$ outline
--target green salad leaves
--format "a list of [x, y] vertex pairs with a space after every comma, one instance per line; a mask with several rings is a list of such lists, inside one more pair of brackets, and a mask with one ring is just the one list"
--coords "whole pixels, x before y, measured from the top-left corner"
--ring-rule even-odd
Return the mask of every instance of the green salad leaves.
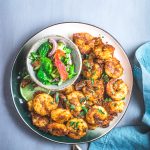
[[[53, 56], [49, 57], [48, 58], [48, 53], [53, 49], [52, 44], [47, 41], [40, 45], [36, 52], [31, 52], [30, 57], [30, 58], [32, 61], [32, 65], [37, 77], [39, 81], [46, 85], [51, 85], [49, 84], [57, 85], [61, 85], [63, 82], [62, 78], [61, 80], [60, 72], [57, 67], [55, 63], [56, 63], [55, 58], [56, 60], [55, 56], [54, 58], [55, 54]], [[64, 44], [65, 43], [59, 42], [58, 43], [57, 42], [58, 46], [57, 48], [60, 50], [62, 50], [65, 55], [64, 56], [60, 56], [60, 62], [65, 65], [65, 68], [68, 75], [68, 79], [70, 79], [74, 77], [76, 75], [75, 68], [74, 64], [72, 64], [71, 53], [72, 49]], [[61, 64], [56, 64], [59, 65], [61, 66]]]

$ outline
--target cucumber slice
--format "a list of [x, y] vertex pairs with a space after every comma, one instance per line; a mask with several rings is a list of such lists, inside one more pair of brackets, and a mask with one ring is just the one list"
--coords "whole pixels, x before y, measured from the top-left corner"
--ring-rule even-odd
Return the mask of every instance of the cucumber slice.
[[[34, 86], [35, 84], [33, 81], [32, 82], [25, 86], [26, 87], [21, 87], [21, 83], [20, 86], [20, 92], [22, 97], [27, 101], [32, 100], [34, 97], [35, 92], [41, 91], [49, 94], [50, 92], [50, 90], [43, 88], [39, 86]], [[30, 76], [28, 75], [23, 78], [24, 79], [25, 79], [29, 78], [30, 80]]]

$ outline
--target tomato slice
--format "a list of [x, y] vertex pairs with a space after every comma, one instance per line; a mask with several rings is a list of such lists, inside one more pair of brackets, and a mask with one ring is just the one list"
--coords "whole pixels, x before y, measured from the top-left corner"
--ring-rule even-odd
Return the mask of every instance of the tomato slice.
[[67, 80], [68, 76], [68, 74], [66, 70], [66, 66], [61, 62], [61, 57], [66, 55], [65, 54], [62, 50], [56, 50], [55, 57], [54, 55], [55, 60], [55, 64], [57, 68], [61, 78], [63, 81]]

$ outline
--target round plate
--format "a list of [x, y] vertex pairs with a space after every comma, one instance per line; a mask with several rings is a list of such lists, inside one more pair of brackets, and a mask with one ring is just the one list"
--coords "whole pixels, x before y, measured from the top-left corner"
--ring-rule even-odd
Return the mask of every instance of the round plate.
[[[126, 54], [121, 46], [114, 37], [113, 37], [107, 32], [95, 26], [87, 24], [81, 23], [61, 23], [59, 24], [53, 25], [43, 30], [35, 35], [25, 43], [21, 50], [19, 52], [15, 59], [12, 70], [11, 75], [11, 81], [10, 79], [12, 98], [13, 96], [13, 101], [17, 110], [19, 114], [22, 119], [26, 124], [29, 127], [36, 133], [47, 139], [51, 140], [56, 142], [69, 144], [78, 143], [89, 142], [101, 137], [107, 133], [120, 121], [124, 114], [128, 106], [130, 99], [132, 89], [133, 81], [132, 71], [130, 63]], [[94, 36], [100, 36], [102, 37], [104, 42], [107, 42], [115, 47], [115, 54], [114, 54], [117, 59], [119, 59], [124, 69], [124, 73], [122, 77], [121, 77], [125, 82], [128, 86], [128, 94], [125, 99], [126, 105], [123, 112], [119, 114], [118, 115], [110, 124], [109, 127], [105, 128], [98, 128], [95, 130], [89, 130], [86, 136], [78, 140], [75, 140], [70, 138], [66, 136], [65, 137], [61, 137], [53, 136], [40, 130], [34, 126], [33, 126], [26, 107], [26, 102], [21, 96], [19, 89], [20, 79], [18, 76], [20, 76], [20, 73], [25, 65], [25, 59], [28, 52], [31, 47], [35, 42], [43, 37], [55, 34], [70, 38], [71, 37], [73, 33], [77, 33], [78, 32], [87, 32]]]

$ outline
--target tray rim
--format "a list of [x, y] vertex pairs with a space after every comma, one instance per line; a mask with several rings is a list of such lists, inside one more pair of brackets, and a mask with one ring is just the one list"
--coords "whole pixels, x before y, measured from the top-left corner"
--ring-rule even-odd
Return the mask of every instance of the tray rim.
[[[100, 27], [97, 26], [92, 24], [81, 22], [69, 21], [71, 22], [62, 22], [53, 24], [48, 26], [37, 32], [32, 36], [27, 39], [21, 47], [16, 53], [15, 58], [14, 56], [13, 62], [11, 68], [11, 73], [9, 82], [10, 84], [11, 98], [12, 96], [14, 106], [17, 111], [17, 113], [20, 117], [21, 119], [28, 127], [29, 128], [34, 132], [32, 133], [35, 133], [47, 140], [62, 144], [69, 144], [67, 145], [74, 144], [79, 144], [88, 143], [96, 140], [108, 134], [112, 129], [116, 127], [117, 124], [121, 121], [125, 114], [128, 108], [129, 104], [130, 103], [133, 90], [133, 74], [131, 64], [127, 55], [127, 54], [124, 49], [115, 37], [111, 34], [105, 30]], [[127, 59], [131, 68], [131, 75], [132, 79], [131, 79], [132, 81], [130, 94], [130, 98], [128, 103], [126, 109], [120, 119], [117, 120], [114, 126], [109, 129], [106, 133], [98, 137], [91, 140], [90, 140], [83, 142], [72, 142], [70, 143], [57, 141], [52, 139], [50, 139], [39, 133], [35, 130], [33, 129], [29, 126], [21, 115], [15, 103], [13, 95], [12, 80], [12, 72], [16, 61], [18, 57], [26, 43], [36, 35], [44, 30], [45, 30], [51, 27], [58, 25], [64, 24], [68, 24], [69, 23], [75, 23], [79, 24], [88, 25], [94, 27], [103, 31], [112, 37], [117, 43], [121, 48], [125, 55], [125, 56]]]

